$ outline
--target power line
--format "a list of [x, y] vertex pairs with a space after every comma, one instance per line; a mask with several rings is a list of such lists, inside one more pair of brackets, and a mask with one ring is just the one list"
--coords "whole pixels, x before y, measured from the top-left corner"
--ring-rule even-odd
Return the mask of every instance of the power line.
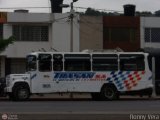
[[70, 17], [68, 16], [64, 17], [55, 19], [56, 23], [57, 22], [60, 20], [62, 20]]
[[23, 8], [30, 9], [47, 9], [52, 7], [3, 7], [1, 8], [0, 6], [0, 9], [25, 9]]
[[98, 24], [102, 25], [103, 24], [102, 20], [101, 22], [92, 22], [87, 19], [83, 17], [80, 18], [83, 19], [79, 21], [82, 23], [93, 24]]
[[[120, 13], [124, 11], [112, 10], [107, 9], [109, 10], [106, 9], [102, 9], [94, 8], [90, 8], [92, 9], [100, 11], [111, 12], [119, 12]], [[87, 7], [75, 7], [73, 8], [84, 9], [86, 10], [87, 9], [91, 7], [85, 8]]]
[[[27, 6], [25, 7], [0, 7], [0, 9], [25, 9], [23, 8], [30, 9], [48, 9], [52, 7], [31, 7]], [[100, 11], [111, 12], [122, 12], [124, 11], [112, 10], [104, 9], [92, 8], [92, 9]], [[79, 9], [83, 9], [87, 10], [89, 8], [83, 7], [79, 7], [75, 6], [73, 7]]]

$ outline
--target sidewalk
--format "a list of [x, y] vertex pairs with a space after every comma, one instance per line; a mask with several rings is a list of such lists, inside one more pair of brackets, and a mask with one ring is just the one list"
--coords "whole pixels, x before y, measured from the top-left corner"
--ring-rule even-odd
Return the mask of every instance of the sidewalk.
[[[81, 94], [75, 93], [73, 94], [68, 93], [64, 94], [53, 94], [37, 95], [33, 95], [29, 98], [31, 99], [38, 100], [38, 99], [42, 100], [40, 99], [45, 100], [45, 99], [48, 100], [92, 100], [91, 96], [90, 94], [86, 94], [85, 92], [85, 94]], [[149, 98], [148, 96], [139, 97], [141, 96], [132, 96], [126, 95], [128, 96], [120, 96], [120, 99], [118, 100], [160, 100], [160, 95], [155, 97], [156, 98], [151, 98], [153, 97]], [[0, 100], [6, 100], [9, 98], [7, 97], [0, 97]]]

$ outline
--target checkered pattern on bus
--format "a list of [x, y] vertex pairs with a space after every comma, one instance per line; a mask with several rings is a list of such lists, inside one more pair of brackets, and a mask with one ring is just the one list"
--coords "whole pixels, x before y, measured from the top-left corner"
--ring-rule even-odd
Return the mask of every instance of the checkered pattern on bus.
[[139, 80], [140, 81], [142, 79], [142, 75], [144, 75], [145, 71], [128, 71], [124, 72], [120, 71], [118, 72], [112, 72], [110, 73], [110, 77], [108, 78], [107, 79], [108, 82], [111, 83], [112, 83], [112, 82], [116, 84], [117, 88], [120, 90], [122, 90], [126, 88], [127, 90], [131, 90], [133, 87], [137, 86]]

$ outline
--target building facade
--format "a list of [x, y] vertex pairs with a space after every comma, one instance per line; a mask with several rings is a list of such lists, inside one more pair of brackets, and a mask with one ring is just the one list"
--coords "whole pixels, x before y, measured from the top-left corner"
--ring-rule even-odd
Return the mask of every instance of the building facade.
[[[7, 38], [11, 36], [15, 36], [16, 40], [14, 43], [9, 45], [6, 50], [1, 53], [0, 58], [1, 63], [0, 66], [1, 69], [0, 76], [3, 77], [8, 74], [13, 73], [24, 73], [25, 71], [25, 57], [26, 57], [28, 53], [35, 51], [52, 51], [55, 49], [58, 51], [70, 51], [70, 30], [70, 23], [68, 18], [69, 14], [63, 14], [43, 13], [45, 14], [37, 13], [23, 13], [15, 12], [13, 13], [5, 13], [6, 15], [6, 21], [2, 21], [2, 19], [0, 20], [1, 24], [0, 28], [1, 38]], [[74, 37], [73, 46], [74, 46], [73, 50], [75, 51], [79, 51], [79, 30], [74, 26], [80, 26], [77, 24], [77, 20], [79, 17], [79, 15], [76, 15], [74, 19], [75, 19], [74, 25], [73, 30], [74, 28], [73, 39]]]
[[[71, 26], [69, 17], [69, 13], [61, 14], [63, 13], [28, 13], [14, 12], [12, 13], [3, 13], [0, 16], [0, 38], [7, 38], [13, 35], [16, 37], [16, 41], [13, 44], [9, 45], [7, 49], [0, 54], [0, 77], [3, 77], [11, 73], [24, 73], [26, 68], [25, 62], [25, 58], [28, 53], [35, 51], [55, 51], [53, 50], [62, 51], [70, 51], [71, 47], [73, 47], [73, 51], [81, 51], [87, 49], [113, 49], [120, 48], [125, 51], [138, 51], [139, 49], [143, 49], [152, 53], [156, 53], [156, 58], [157, 72], [160, 65], [160, 56], [159, 58], [160, 50], [160, 18], [156, 17], [147, 17], [125, 16], [88, 16], [76, 14], [74, 15], [73, 26], [73, 46], [70, 45], [71, 37]], [[159, 80], [160, 75], [155, 77]]]

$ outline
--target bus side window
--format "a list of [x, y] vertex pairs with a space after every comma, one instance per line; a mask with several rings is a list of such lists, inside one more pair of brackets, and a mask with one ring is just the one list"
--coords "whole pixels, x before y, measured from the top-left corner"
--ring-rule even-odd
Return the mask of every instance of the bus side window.
[[65, 54], [64, 56], [65, 62], [64, 61], [65, 68], [64, 66], [65, 71], [90, 71], [91, 69], [90, 59], [90, 55], [88, 54]]
[[144, 55], [136, 54], [121, 54], [120, 57], [120, 70], [123, 71], [141, 71], [145, 70]]
[[43, 72], [47, 72], [52, 70], [52, 61], [51, 63], [52, 56], [49, 54], [39, 54], [38, 61], [39, 59], [39, 71]]
[[53, 70], [56, 71], [62, 71], [63, 69], [63, 55], [61, 54], [54, 54], [53, 57]]
[[117, 71], [118, 69], [118, 56], [115, 54], [93, 54], [92, 57], [93, 61], [92, 62], [92, 67], [93, 71]]

